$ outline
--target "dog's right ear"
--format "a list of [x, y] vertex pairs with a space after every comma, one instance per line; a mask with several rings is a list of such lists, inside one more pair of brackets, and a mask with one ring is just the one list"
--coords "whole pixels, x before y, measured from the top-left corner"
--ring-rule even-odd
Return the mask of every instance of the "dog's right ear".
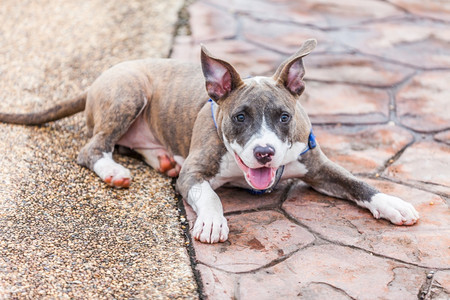
[[302, 58], [307, 55], [316, 47], [317, 43], [316, 39], [309, 39], [303, 43], [301, 47], [295, 54], [290, 57], [280, 65], [273, 77], [279, 84], [284, 86], [290, 93], [296, 96], [301, 95], [305, 87], [303, 80], [303, 76], [305, 75], [305, 69], [303, 63]]
[[206, 85], [206, 89], [208, 94], [214, 101], [218, 102], [222, 99], [226, 97], [229, 93], [238, 87], [243, 84], [243, 83], [239, 75], [232, 65], [222, 60], [212, 57], [208, 50], [201, 44], [201, 58], [202, 68], [205, 79]]

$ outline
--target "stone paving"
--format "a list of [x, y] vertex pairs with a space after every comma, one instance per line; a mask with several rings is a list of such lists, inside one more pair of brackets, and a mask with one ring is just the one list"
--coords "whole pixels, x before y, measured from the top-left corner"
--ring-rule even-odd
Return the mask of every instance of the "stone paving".
[[[412, 203], [422, 216], [418, 224], [410, 227], [397, 227], [384, 220], [375, 220], [369, 212], [348, 202], [319, 194], [299, 181], [289, 181], [270, 195], [254, 196], [236, 188], [219, 190], [230, 229], [229, 241], [207, 246], [191, 239], [191, 254], [203, 298], [216, 299], [449, 299], [450, 290], [450, 115], [450, 3], [444, 0], [430, 1], [382, 0], [350, 1], [315, 0], [296, 1], [270, 0], [228, 1], [210, 0], [196, 2], [189, 7], [190, 21], [190, 34], [176, 37], [171, 57], [199, 62], [199, 43], [204, 43], [213, 54], [230, 62], [244, 75], [271, 75], [282, 60], [295, 52], [306, 38], [317, 38], [317, 50], [305, 58], [307, 88], [300, 101], [311, 117], [318, 140], [329, 157], [384, 192], [398, 196]], [[185, 204], [187, 219], [192, 227], [196, 214]]]

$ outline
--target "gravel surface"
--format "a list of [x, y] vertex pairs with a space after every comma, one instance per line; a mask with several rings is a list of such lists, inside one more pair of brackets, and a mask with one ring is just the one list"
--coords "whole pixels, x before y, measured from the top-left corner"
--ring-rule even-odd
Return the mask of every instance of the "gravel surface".
[[[79, 114], [72, 117], [42, 126], [30, 127], [0, 124], [0, 298], [153, 298], [197, 298], [196, 286], [184, 244], [175, 197], [170, 179], [162, 176], [140, 161], [130, 157], [116, 156], [117, 160], [132, 171], [134, 184], [127, 190], [115, 190], [105, 185], [90, 171], [77, 165], [75, 161], [79, 150], [87, 141], [83, 115]], [[166, 57], [169, 52], [178, 11], [183, 4], [183, 0], [101, 1], [21, 1], [3, 0], [0, 5], [0, 111], [33, 111], [60, 100], [72, 97], [85, 89], [103, 70], [120, 61], [146, 57]]]

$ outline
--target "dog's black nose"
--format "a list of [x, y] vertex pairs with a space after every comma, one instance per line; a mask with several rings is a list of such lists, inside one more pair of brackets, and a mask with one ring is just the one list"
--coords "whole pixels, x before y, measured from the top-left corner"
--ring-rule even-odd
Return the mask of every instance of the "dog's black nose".
[[272, 157], [275, 153], [275, 151], [273, 147], [269, 146], [264, 147], [260, 146], [258, 146], [254, 148], [254, 155], [257, 160], [260, 164], [264, 165], [272, 160]]

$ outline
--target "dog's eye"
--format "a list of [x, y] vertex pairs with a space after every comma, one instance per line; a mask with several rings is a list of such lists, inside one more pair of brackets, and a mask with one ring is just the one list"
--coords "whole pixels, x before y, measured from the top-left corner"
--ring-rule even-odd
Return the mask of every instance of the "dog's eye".
[[280, 117], [280, 122], [282, 123], [286, 123], [290, 121], [291, 117], [288, 113], [282, 113]]
[[245, 121], [245, 115], [243, 114], [239, 114], [235, 116], [234, 119], [236, 121], [241, 123]]

